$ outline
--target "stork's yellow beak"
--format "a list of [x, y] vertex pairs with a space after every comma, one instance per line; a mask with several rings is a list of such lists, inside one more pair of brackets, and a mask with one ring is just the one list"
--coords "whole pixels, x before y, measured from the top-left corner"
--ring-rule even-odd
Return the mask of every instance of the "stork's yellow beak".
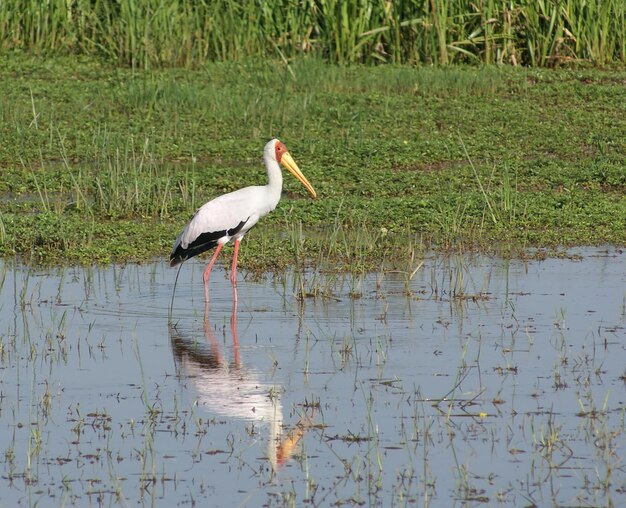
[[305, 176], [303, 174], [289, 153], [290, 152], [284, 152], [281, 158], [281, 162], [284, 166], [287, 169], [305, 186], [313, 198], [317, 196], [316, 192]]

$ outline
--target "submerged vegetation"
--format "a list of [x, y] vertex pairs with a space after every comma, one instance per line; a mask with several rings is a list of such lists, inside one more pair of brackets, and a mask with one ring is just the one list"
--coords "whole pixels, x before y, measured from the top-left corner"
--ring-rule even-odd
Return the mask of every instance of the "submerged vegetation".
[[338, 63], [371, 63], [448, 64], [464, 62], [476, 63], [551, 66], [582, 62], [602, 64], [626, 61], [626, 4], [621, 0], [584, 1], [576, 0], [479, 0], [415, 0], [383, 1], [359, 0], [348, 2], [337, 0], [222, 0], [187, 2], [176, 0], [47, 0], [4, 0], [0, 16], [0, 49], [19, 49], [34, 53], [98, 54], [118, 64], [147, 69], [156, 66], [200, 67], [206, 61], [227, 61], [261, 57], [290, 58], [296, 56], [314, 56]]
[[284, 197], [277, 209], [247, 236], [241, 264], [260, 269], [313, 260], [322, 265], [375, 267], [405, 263], [425, 248], [518, 252], [526, 248], [626, 242], [626, 132], [623, 122], [626, 74], [622, 71], [540, 70], [490, 67], [482, 68], [337, 67], [312, 58], [281, 62], [212, 63], [194, 71], [172, 69], [141, 72], [114, 67], [87, 59], [66, 58], [42, 59], [12, 54], [0, 58], [0, 194], [0, 251], [46, 262], [142, 260], [167, 254], [178, 231], [200, 204], [218, 194], [267, 180], [260, 157], [263, 145], [271, 135], [282, 138], [320, 195], [316, 201], [307, 198], [293, 179], [285, 178]]

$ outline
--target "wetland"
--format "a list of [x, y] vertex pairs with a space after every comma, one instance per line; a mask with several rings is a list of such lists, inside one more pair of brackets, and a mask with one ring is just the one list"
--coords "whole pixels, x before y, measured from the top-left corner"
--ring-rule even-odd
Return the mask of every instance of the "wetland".
[[[626, 304], [626, 166], [625, 79], [624, 69], [470, 67], [332, 66], [314, 58], [206, 63], [192, 69], [128, 69], [86, 56], [35, 57], [20, 53], [3, 53], [0, 64], [0, 506], [194, 506], [343, 506], [558, 505], [619, 506], [626, 493], [624, 464]], [[228, 280], [229, 246], [211, 277], [211, 303], [205, 310], [201, 258], [183, 264], [173, 300], [176, 271], [165, 264], [175, 237], [199, 205], [218, 194], [265, 181], [260, 154], [265, 141], [280, 136], [317, 191], [320, 199], [308, 200], [295, 181], [286, 180], [281, 204], [246, 236], [241, 248], [237, 307]]]

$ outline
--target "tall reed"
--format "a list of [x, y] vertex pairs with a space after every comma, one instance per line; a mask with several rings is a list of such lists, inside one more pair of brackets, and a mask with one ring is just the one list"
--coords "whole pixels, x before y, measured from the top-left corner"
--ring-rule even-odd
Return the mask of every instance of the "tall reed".
[[587, 2], [579, 0], [292, 0], [198, 0], [190, 3], [180, 0], [49, 0], [3, 0], [0, 12], [0, 49], [19, 49], [38, 54], [51, 52], [97, 54], [122, 65], [140, 68], [159, 66], [198, 67], [208, 60], [220, 61], [270, 57], [289, 58], [297, 55], [312, 54], [336, 63], [365, 63], [454, 64], [463, 62], [498, 63], [552, 66], [584, 61], [601, 65], [626, 61], [626, 3], [621, 0], [600, 0]]

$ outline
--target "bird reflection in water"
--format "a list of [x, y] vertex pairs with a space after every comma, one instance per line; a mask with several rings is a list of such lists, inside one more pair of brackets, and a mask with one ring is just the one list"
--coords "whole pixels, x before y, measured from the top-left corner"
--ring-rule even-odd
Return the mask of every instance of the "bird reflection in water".
[[203, 325], [204, 336], [201, 341], [186, 335], [175, 325], [170, 324], [170, 338], [178, 375], [191, 381], [197, 393], [199, 406], [204, 407], [210, 413], [226, 417], [261, 423], [269, 426], [269, 433], [267, 454], [273, 469], [279, 468], [291, 458], [304, 435], [313, 425], [315, 408], [306, 408], [300, 418], [291, 429], [284, 429], [283, 424], [283, 411], [280, 399], [280, 387], [263, 381], [258, 371], [242, 364], [237, 328], [237, 300], [234, 296], [230, 320], [232, 335], [232, 358], [224, 353], [214, 334], [209, 321], [208, 301], [205, 305], [205, 313]]

